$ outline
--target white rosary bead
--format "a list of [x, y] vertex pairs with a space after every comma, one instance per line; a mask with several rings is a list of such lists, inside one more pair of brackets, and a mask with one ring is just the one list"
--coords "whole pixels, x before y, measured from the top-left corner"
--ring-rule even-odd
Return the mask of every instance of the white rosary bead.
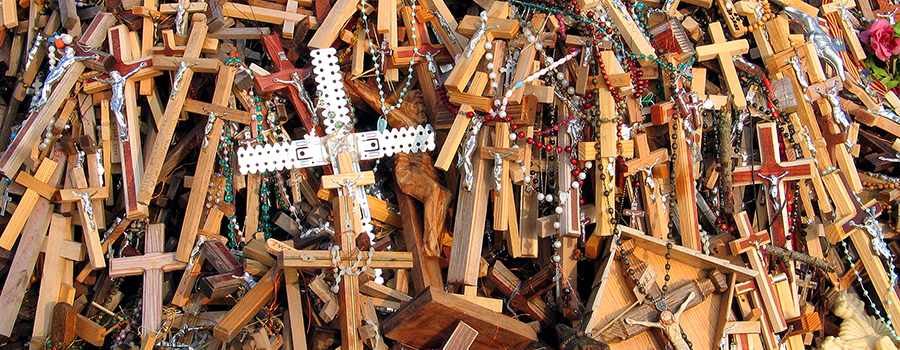
[[494, 101], [494, 105], [498, 107], [501, 106], [501, 100], [499, 99], [495, 99]]
[[545, 201], [548, 202], [552, 202], [554, 198], [552, 194], [547, 194], [545, 197]]
[[555, 209], [555, 212], [558, 214], [562, 214], [564, 210], [561, 206], [557, 206]]
[[491, 50], [493, 46], [492, 42], [488, 41], [486, 42], [485, 42], [484, 46], [486, 50]]
[[586, 161], [584, 165], [586, 169], [591, 169], [593, 165], [591, 161]]
[[580, 185], [578, 181], [573, 181], [571, 184], [571, 188], [576, 189], [577, 189], [581, 186]]
[[545, 195], [543, 193], [539, 193], [537, 194], [537, 198], [539, 201], [543, 201], [545, 199]]
[[543, 50], [543, 46], [542, 43], [538, 42], [534, 44], [536, 45], [535, 46], [537, 50], [541, 51]]
[[574, 87], [568, 87], [567, 89], [567, 93], [571, 95], [574, 95], [575, 93], [575, 91]]
[[529, 175], [525, 175], [524, 180], [524, 182], [529, 183], [532, 181], [532, 177]]
[[[509, 134], [509, 138], [511, 141], [515, 141], [517, 138], [517, 134], [515, 133], [511, 133]], [[519, 145], [514, 145], [517, 146]]]
[[558, 262], [557, 263], [561, 261], [561, 256], [557, 255], [554, 255], [552, 258], [554, 262]]
[[[489, 72], [489, 78], [492, 80], [496, 80], [497, 78], [497, 74], [495, 72], [491, 72], [490, 74]], [[493, 69], [491, 68], [489, 67], [489, 69]]]
[[558, 240], [553, 243], [554, 248], [559, 249], [562, 247], [562, 242]]
[[583, 180], [586, 179], [586, 174], [582, 172], [582, 173], [579, 174], [578, 177], [579, 180]]
[[495, 66], [492, 62], [488, 62], [486, 66], [488, 70], [492, 70], [493, 71], [495, 67]]
[[485, 59], [489, 61], [493, 59], [493, 54], [489, 52], [487, 53], [485, 53]]
[[73, 39], [72, 35], [68, 34], [62, 34], [60, 37], [62, 40], [64, 44], [68, 45], [72, 44], [73, 40]]
[[499, 87], [499, 83], [496, 81], [492, 81], [491, 84], [491, 88], [494, 89], [498, 89]]
[[560, 223], [557, 221], [553, 223], [553, 226], [555, 229], [559, 229], [560, 227]]

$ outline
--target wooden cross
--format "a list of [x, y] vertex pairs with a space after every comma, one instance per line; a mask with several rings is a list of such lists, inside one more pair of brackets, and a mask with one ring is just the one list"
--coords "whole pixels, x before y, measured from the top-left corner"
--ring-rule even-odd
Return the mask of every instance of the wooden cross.
[[555, 285], [552, 282], [552, 276], [555, 272], [553, 265], [549, 265], [525, 281], [520, 281], [501, 261], [496, 261], [488, 274], [488, 278], [495, 284], [500, 291], [506, 295], [509, 300], [510, 307], [527, 313], [529, 316], [547, 326], [551, 321], [551, 311], [548, 305], [539, 297], [551, 289]]
[[[0, 173], [9, 177], [17, 171], [30, 152], [32, 145], [37, 144], [42, 136], [46, 127], [68, 97], [85, 68], [84, 62], [75, 62], [63, 75], [48, 98], [46, 103], [37, 111], [30, 114], [16, 138], [11, 141], [9, 148], [0, 159]], [[84, 32], [78, 43], [87, 47], [94, 49], [98, 48], [104, 41], [106, 30], [114, 24], [116, 18], [110, 13], [101, 13], [94, 19], [89, 27]]]
[[[45, 240], [54, 209], [56, 205], [44, 197], [38, 199], [32, 210], [25, 211], [29, 216], [21, 231], [22, 236], [17, 246], [13, 260], [9, 267], [9, 271], [0, 296], [3, 305], [18, 309], [22, 304], [42, 246]], [[14, 312], [0, 313], [0, 334], [7, 336], [11, 335], [18, 313]], [[63, 167], [54, 166], [55, 170], [50, 177], [47, 184], [54, 187], [59, 186], [62, 178]], [[54, 156], [46, 158], [43, 162], [65, 163], [65, 152], [54, 152]], [[21, 208], [15, 212], [20, 212]]]
[[94, 200], [101, 200], [107, 198], [107, 192], [100, 188], [90, 188], [86, 179], [82, 165], [77, 164], [73, 167], [69, 167], [68, 172], [71, 181], [75, 188], [73, 189], [63, 189], [59, 191], [59, 202], [64, 203], [76, 202], [81, 216], [82, 230], [84, 242], [87, 248], [91, 268], [95, 270], [105, 268], [106, 263], [101, 246], [99, 229], [94, 216], [94, 212], [104, 210], [102, 206], [95, 208], [93, 206]]
[[746, 107], [746, 100], [743, 93], [742, 87], [732, 60], [732, 56], [746, 54], [749, 50], [749, 42], [745, 39], [736, 40], [728, 42], [725, 36], [721, 25], [718, 21], [710, 24], [709, 30], [713, 44], [696, 47], [698, 61], [706, 61], [714, 58], [718, 59], [729, 90], [733, 99], [733, 104], [735, 109], [742, 110]]
[[370, 171], [355, 173], [350, 172], [354, 168], [352, 163], [351, 156], [346, 153], [341, 153], [337, 155], [337, 161], [336, 168], [343, 170], [340, 174], [323, 176], [322, 179], [322, 186], [326, 189], [342, 189], [343, 195], [338, 197], [340, 200], [341, 210], [346, 212], [351, 217], [351, 221], [343, 221], [342, 223], [350, 223], [350, 227], [335, 227], [335, 231], [341, 234], [346, 233], [361, 233], [362, 229], [360, 212], [358, 211], [359, 205], [356, 198], [356, 194], [360, 193], [355, 189], [359, 186], [375, 184], [374, 173]]
[[767, 201], [773, 202], [768, 206], [770, 218], [781, 218], [772, 223], [773, 243], [778, 246], [787, 247], [788, 242], [785, 235], [787, 224], [788, 215], [780, 212], [786, 208], [784, 204], [785, 192], [789, 187], [784, 186], [785, 182], [803, 179], [810, 179], [814, 166], [811, 159], [800, 159], [788, 162], [781, 162], [780, 143], [777, 136], [775, 123], [759, 123], [757, 127], [757, 132], [761, 164], [735, 168], [733, 176], [735, 186], [744, 186], [761, 182], [766, 178], [766, 188], [769, 194]]
[[[609, 209], [615, 206], [615, 180], [616, 174], [614, 168], [615, 161], [610, 159], [617, 157], [616, 141], [617, 135], [616, 124], [608, 122], [600, 124], [597, 133], [600, 137], [594, 142], [581, 142], [578, 146], [579, 161], [594, 161], [594, 200], [597, 216], [597, 224], [593, 235], [602, 236], [612, 235], [614, 223], [610, 222], [613, 216], [609, 213]], [[599, 102], [597, 106], [600, 110], [601, 118], [614, 119], [616, 114], [615, 101], [609, 88], [602, 80], [597, 87]], [[601, 51], [601, 59], [605, 62], [611, 62], [615, 60], [615, 54], [611, 51]]]
[[45, 337], [50, 330], [54, 304], [64, 301], [68, 298], [60, 298], [60, 292], [65, 288], [72, 288], [72, 273], [74, 262], [65, 258], [62, 249], [65, 242], [70, 242], [73, 238], [71, 219], [58, 214], [53, 214], [50, 223], [50, 229], [44, 243], [48, 243], [45, 255], [41, 279], [40, 292], [35, 310], [35, 317], [32, 337]]
[[[350, 267], [358, 258], [365, 262], [360, 265], [372, 269], [409, 269], [413, 267], [412, 253], [404, 252], [362, 252], [356, 249], [355, 236], [359, 231], [346, 231], [336, 237], [340, 251], [332, 251], [316, 250], [312, 251], [300, 250], [286, 250], [279, 253], [279, 262], [286, 270], [305, 269], [339, 269], [343, 266]], [[353, 275], [344, 275], [338, 284], [338, 303], [340, 307], [340, 317], [342, 344], [342, 348], [351, 349], [363, 349], [362, 341], [359, 336], [358, 327], [362, 325], [362, 318], [359, 311], [359, 279]], [[338, 221], [335, 223], [342, 227], [352, 227], [352, 216], [340, 206], [336, 206]], [[339, 196], [338, 202], [345, 202], [351, 199], [346, 196]], [[337, 265], [332, 260], [336, 254], [340, 261]]]
[[624, 163], [628, 168], [622, 176], [627, 176], [640, 172], [641, 184], [640, 190], [643, 198], [643, 207], [650, 231], [651, 236], [663, 239], [667, 237], [669, 217], [666, 212], [666, 208], [662, 191], [662, 185], [653, 173], [653, 169], [659, 166], [665, 166], [664, 162], [669, 160], [668, 149], [658, 149], [652, 152], [649, 149], [647, 134], [643, 133], [634, 136], [635, 152], [635, 158]]
[[[854, 246], [857, 250], [859, 259], [864, 266], [870, 281], [887, 313], [891, 319], [898, 319], [900, 316], [900, 297], [898, 297], [894, 283], [889, 277], [884, 267], [883, 260], [873, 248], [872, 239], [864, 230], [859, 229], [851, 231], [850, 238]], [[900, 324], [893, 322], [892, 324], [894, 332], [900, 332]]]
[[142, 337], [150, 332], [156, 332], [161, 325], [163, 300], [163, 273], [183, 269], [185, 264], [176, 260], [174, 253], [163, 253], [163, 245], [165, 224], [149, 224], [145, 232], [145, 240], [144, 255], [124, 258], [111, 259], [109, 263], [109, 277], [134, 276], [143, 274], [142, 298], [143, 302], [142, 321]]
[[[185, 211], [185, 217], [182, 224], [178, 248], [176, 252], [176, 259], [186, 262], [189, 258], [191, 247], [193, 247], [196, 235], [201, 225], [206, 195], [206, 190], [213, 175], [218, 149], [218, 144], [224, 129], [224, 120], [230, 116], [241, 115], [235, 111], [217, 111], [206, 108], [217, 115], [226, 115], [214, 119], [207, 135], [209, 143], [206, 147], [201, 147], [194, 176], [194, 186], [197, 190], [191, 191]], [[217, 74], [215, 91], [211, 104], [221, 106], [227, 105], [235, 75], [235, 68], [227, 65], [221, 65]], [[186, 102], [186, 107], [190, 103]]]
[[[395, 67], [402, 68], [408, 66], [413, 56], [414, 48], [418, 46], [420, 56], [416, 56], [414, 66], [426, 104], [429, 108], [425, 109], [431, 123], [435, 125], [438, 118], [437, 114], [447, 109], [438, 108], [439, 100], [436, 92], [439, 84], [440, 70], [440, 65], [454, 62], [454, 57], [445, 45], [432, 44], [429, 35], [416, 35], [415, 37], [409, 36], [410, 46], [406, 46], [393, 48], [393, 52], [391, 56], [391, 62]], [[403, 6], [400, 11], [401, 16], [407, 28], [415, 27], [418, 33], [427, 33], [428, 29], [424, 21], [415, 20], [411, 6]], [[421, 14], [425, 11], [418, 11], [417, 14]]]
[[765, 15], [762, 3], [755, 0], [744, 0], [736, 3], [734, 6], [735, 11], [742, 16], [747, 17], [748, 21], [752, 26], [755, 22], [761, 25], [751, 32], [756, 42], [761, 57], [764, 58], [771, 56], [775, 53], [771, 45], [767, 39], [767, 34], [763, 25]]
[[279, 37], [275, 34], [262, 37], [263, 45], [277, 71], [271, 74], [256, 76], [254, 80], [260, 94], [266, 94], [281, 91], [286, 92], [307, 132], [321, 135], [320, 129], [313, 123], [316, 111], [312, 105], [312, 101], [306, 92], [300, 90], [303, 86], [303, 82], [312, 71], [308, 69], [297, 69], [287, 57]]
[[159, 13], [169, 15], [175, 14], [174, 26], [176, 34], [184, 36], [188, 26], [189, 13], [195, 13], [206, 12], [208, 4], [204, 1], [192, 2], [188, 0], [178, 0], [178, 3], [165, 3], [159, 5]]
[[[517, 220], [510, 216], [510, 209], [513, 205], [512, 188], [512, 182], [509, 175], [511, 166], [514, 166], [515, 162], [524, 159], [524, 149], [520, 148], [511, 148], [509, 137], [509, 123], [496, 123], [494, 137], [495, 143], [495, 147], [487, 147], [481, 148], [480, 153], [481, 159], [494, 159], [493, 182], [494, 184], [493, 189], [494, 215], [493, 226], [495, 230], [502, 231], [508, 231], [510, 220]], [[500, 168], [500, 173], [498, 176], [498, 168]]]
[[[464, 50], [472, 49], [468, 56], [463, 54], [457, 62], [444, 84], [448, 91], [463, 91], [476, 69], [486, 51], [484, 43], [492, 41], [496, 38], [503, 39], [512, 39], [519, 30], [519, 25], [517, 20], [506, 19], [508, 15], [508, 3], [497, 2], [488, 12], [488, 20], [484, 31], [477, 43], [470, 43]], [[457, 29], [461, 35], [468, 37], [478, 34], [481, 27], [481, 19], [477, 16], [466, 16], [460, 23]], [[526, 52], [523, 52], [521, 57], [527, 57]], [[514, 93], [513, 97], [522, 95]], [[513, 102], [518, 100], [510, 98]]]
[[674, 163], [674, 169], [670, 170], [676, 173], [674, 186], [676, 195], [679, 232], [682, 236], [682, 244], [686, 247], [698, 250], [702, 249], [700, 238], [697, 207], [695, 204], [696, 200], [696, 190], [694, 182], [694, 176], [692, 156], [688, 144], [684, 126], [686, 119], [692, 117], [687, 115], [679, 118], [672, 118], [675, 114], [674, 103], [668, 102], [651, 106], [651, 117], [654, 124], [669, 124], [672, 128], [669, 134], [674, 133], [673, 141], [677, 146], [673, 158], [677, 157]]
[[[315, 18], [306, 13], [299, 13], [297, 5], [292, 1], [288, 1], [283, 10], [275, 9], [266, 7], [254, 6], [231, 2], [226, 2], [220, 6], [223, 16], [243, 19], [260, 22], [282, 25], [282, 36], [286, 39], [292, 39], [295, 34], [302, 33], [304, 26], [297, 26], [297, 23], [302, 23], [306, 21], [312, 22]], [[216, 31], [217, 34], [222, 31]]]
[[[123, 189], [126, 217], [133, 219], [149, 214], [149, 210], [147, 206], [138, 202], [138, 188], [143, 172], [143, 152], [141, 142], [140, 124], [137, 106], [137, 98], [133, 79], [125, 80], [123, 108], [124, 120], [119, 121], [117, 117], [113, 115], [109, 107], [110, 103], [106, 104], [101, 111], [101, 116], [116, 121], [112, 123], [117, 126], [117, 135], [127, 134], [127, 138], [124, 142], [121, 137], [116, 137], [122, 169]], [[107, 34], [110, 45], [110, 50], [120, 63], [125, 64], [132, 61], [132, 51], [128, 28], [123, 24], [109, 29]], [[123, 124], [127, 130], [121, 130]]]
[[[183, 57], [175, 59], [164, 57], [154, 57], [154, 67], [158, 69], [170, 69], [177, 70], [176, 78], [180, 75], [181, 79], [174, 82], [172, 94], [167, 102], [162, 121], [158, 126], [158, 133], [151, 152], [145, 162], [146, 166], [138, 193], [137, 202], [145, 206], [149, 203], [157, 184], [162, 166], [168, 152], [189, 88], [194, 72], [199, 71], [211, 73], [217, 72], [219, 63], [217, 60], [206, 61], [198, 59], [204, 41], [207, 33], [206, 16], [200, 13], [195, 13], [192, 17], [191, 31]], [[189, 67], [196, 64], [196, 67]]]
[[[472, 155], [471, 159], [472, 167], [472, 186], [466, 189], [463, 182], [459, 183], [459, 197], [457, 201], [457, 212], [461, 214], [456, 216], [454, 227], [454, 238], [451, 250], [447, 282], [451, 284], [477, 285], [485, 222], [486, 210], [469, 210], [465, 208], [487, 208], [488, 186], [490, 179], [490, 169], [485, 159]], [[455, 140], [457, 145], [462, 138], [469, 121], [462, 115], [458, 115], [447, 141], [450, 141], [450, 136], [458, 135], [453, 132], [459, 122], [459, 134]], [[475, 77], [469, 91], [474, 87], [480, 94], [487, 82], [487, 74], [479, 73]], [[487, 146], [487, 133], [483, 129], [472, 142], [476, 142], [475, 149], [481, 149]], [[444, 147], [438, 159], [445, 159], [447, 168], [456, 150], [455, 146], [448, 151], [449, 157], [444, 157]], [[463, 111], [471, 107], [462, 105], [459, 113], [468, 113]], [[436, 167], [440, 168], [440, 164], [436, 163]]]
[[419, 4], [424, 10], [417, 12], [417, 20], [422, 23], [430, 22], [435, 31], [450, 53], [454, 57], [462, 53], [468, 42], [465, 37], [456, 34], [458, 23], [443, 0], [426, 0]]
[[733, 255], [737, 255], [745, 253], [751, 268], [760, 273], [755, 278], [756, 284], [762, 299], [763, 310], [770, 326], [773, 332], [782, 332], [787, 326], [779, 305], [775, 298], [774, 292], [772, 288], [773, 283], [768, 273], [768, 269], [760, 255], [759, 247], [770, 242], [769, 236], [766, 231], [754, 232], [748, 216], [746, 212], [740, 212], [735, 215], [735, 224], [742, 238], [732, 241], [729, 245]]
[[40, 198], [44, 198], [48, 200], [53, 199], [57, 189], [51, 186], [46, 183], [55, 172], [58, 164], [51, 159], [45, 159], [38, 168], [34, 176], [28, 175], [25, 171], [21, 171], [16, 178], [16, 182], [26, 187], [26, 191], [19, 202], [17, 207], [0, 237], [0, 248], [11, 251], [22, 230], [26, 225], [27, 219], [32, 215], [32, 211], [37, 204]]

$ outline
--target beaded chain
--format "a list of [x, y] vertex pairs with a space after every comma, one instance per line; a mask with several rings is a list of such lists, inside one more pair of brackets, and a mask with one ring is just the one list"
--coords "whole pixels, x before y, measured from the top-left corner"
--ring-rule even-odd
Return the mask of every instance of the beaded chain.
[[[870, 295], [869, 291], [865, 288], [863, 279], [858, 269], [855, 268], [856, 264], [852, 259], [852, 257], [846, 241], [841, 241], [844, 254], [849, 264], [850, 268], [854, 273], [864, 296], [869, 305], [875, 312], [877, 318], [882, 322], [886, 324], [892, 335], [895, 341], [900, 341], [900, 335], [893, 329], [892, 322], [892, 315], [887, 312], [887, 319], [883, 316], [881, 311]], [[894, 293], [893, 286], [897, 280], [897, 275], [893, 268], [893, 265], [891, 264], [890, 272], [891, 284], [886, 292], [889, 293]], [[886, 302], [888, 306], [892, 305], [892, 300], [887, 300]]]
[[[396, 104], [386, 106], [386, 99], [381, 76], [388, 67], [381, 67], [381, 65], [376, 59], [374, 62], [374, 68], [381, 74], [376, 74], [376, 80], [380, 96], [381, 110], [384, 117], [394, 110], [401, 107], [405, 96], [413, 80], [413, 67], [417, 57], [422, 56], [419, 52], [419, 48], [417, 46], [413, 48], [413, 56], [409, 63], [407, 70], [407, 78], [405, 85], [402, 89]], [[363, 29], [368, 39], [371, 33], [369, 22], [368, 11], [366, 11], [367, 0], [360, 0], [360, 4], [362, 9]], [[409, 30], [411, 31], [409, 35], [411, 40], [415, 40], [417, 37], [416, 18], [418, 10], [414, 1], [411, 5], [412, 12]], [[374, 57], [386, 54], [377, 52], [376, 37], [373, 41], [370, 37], [368, 44], [370, 54]]]
[[[233, 135], [238, 132], [237, 125], [231, 121], [224, 124], [223, 132], [218, 146], [219, 158], [217, 164], [220, 170], [219, 174], [224, 177], [225, 183], [223, 190], [224, 194], [223, 199], [225, 203], [234, 205], [234, 172], [230, 162], [234, 159], [234, 140]], [[227, 216], [228, 222], [227, 227], [229, 231], [228, 236], [229, 240], [227, 245], [231, 248], [240, 248], [245, 241], [244, 235], [237, 220], [236, 215]]]

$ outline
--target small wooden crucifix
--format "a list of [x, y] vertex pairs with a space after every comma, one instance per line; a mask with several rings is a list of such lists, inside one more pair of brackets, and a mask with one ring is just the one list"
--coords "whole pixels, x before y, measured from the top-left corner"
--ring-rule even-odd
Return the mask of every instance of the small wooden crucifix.
[[696, 47], [698, 61], [704, 61], [717, 58], [721, 67], [729, 90], [732, 96], [735, 109], [742, 110], [746, 108], [747, 102], [732, 59], [732, 56], [746, 54], [749, 50], [749, 42], [745, 39], [734, 40], [730, 42], [725, 38], [721, 23], [717, 22], [712, 22], [709, 28], [710, 34], [713, 44]]

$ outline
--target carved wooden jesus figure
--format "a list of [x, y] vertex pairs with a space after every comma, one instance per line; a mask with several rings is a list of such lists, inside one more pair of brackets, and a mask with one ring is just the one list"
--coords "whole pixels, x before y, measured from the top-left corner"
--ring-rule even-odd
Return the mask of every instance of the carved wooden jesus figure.
[[629, 324], [662, 329], [676, 350], [690, 350], [679, 323], [680, 317], [683, 312], [691, 301], [695, 298], [696, 294], [692, 291], [674, 314], [668, 309], [661, 311], [658, 322], [647, 322], [630, 319], [623, 320]]
[[[441, 235], [445, 230], [445, 222], [453, 194], [445, 187], [441, 185], [431, 157], [425, 152], [414, 153], [410, 154], [401, 152], [393, 156], [395, 161], [394, 172], [398, 185], [403, 192], [423, 203], [425, 212], [424, 227], [425, 255], [435, 258], [441, 257]], [[424, 104], [422, 100], [421, 92], [413, 90], [405, 95], [402, 107], [391, 111], [386, 117], [391, 126], [396, 128], [405, 127], [414, 127], [425, 123]], [[382, 104], [380, 95], [376, 87], [345, 75], [344, 81], [349, 93], [356, 95], [377, 111], [381, 109]], [[392, 104], [396, 102], [396, 96], [392, 96], [386, 103]]]

